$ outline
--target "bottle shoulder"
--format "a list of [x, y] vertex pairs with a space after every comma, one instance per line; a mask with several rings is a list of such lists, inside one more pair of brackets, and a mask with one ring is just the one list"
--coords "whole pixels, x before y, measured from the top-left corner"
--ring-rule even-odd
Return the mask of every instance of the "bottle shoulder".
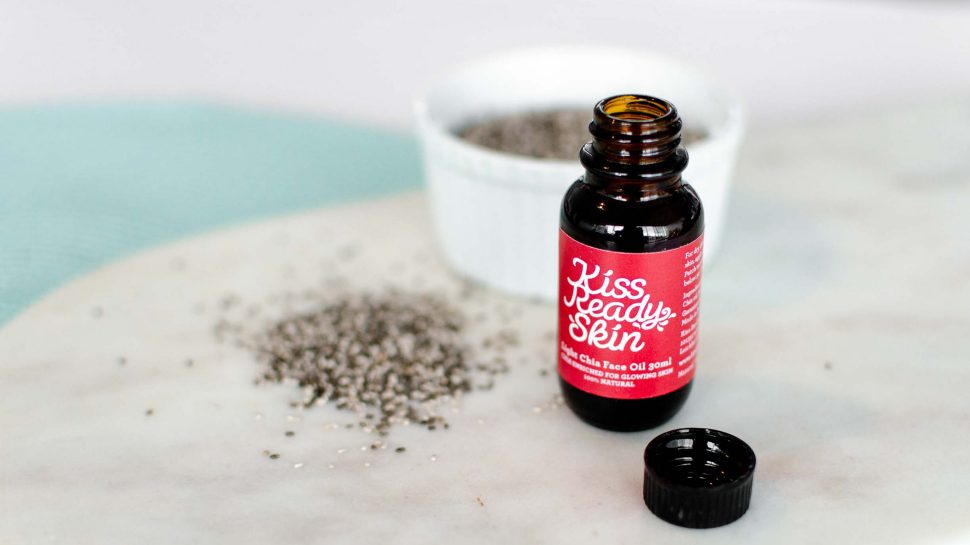
[[560, 219], [561, 228], [570, 236], [583, 244], [611, 251], [630, 252], [654, 252], [672, 249], [691, 242], [703, 233], [703, 207], [694, 189], [686, 183], [661, 192], [652, 199], [640, 201], [622, 200], [609, 196], [586, 184], [581, 177], [567, 190], [562, 203]]

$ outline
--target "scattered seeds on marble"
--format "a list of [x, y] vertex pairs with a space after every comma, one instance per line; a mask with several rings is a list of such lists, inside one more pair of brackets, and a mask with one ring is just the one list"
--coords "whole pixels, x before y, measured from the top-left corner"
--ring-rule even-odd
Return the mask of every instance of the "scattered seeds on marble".
[[293, 468], [296, 469], [302, 468], [304, 465], [304, 463], [303, 462], [293, 463]]
[[[390, 290], [384, 293], [350, 293], [325, 301], [315, 309], [285, 316], [244, 342], [265, 365], [261, 382], [293, 382], [304, 394], [298, 405], [302, 409], [328, 403], [356, 415], [358, 427], [364, 432], [386, 435], [393, 426], [416, 424], [431, 430], [448, 427], [440, 406], [475, 390], [492, 388], [495, 376], [509, 371], [508, 361], [501, 355], [519, 342], [516, 332], [509, 328], [496, 330], [479, 346], [471, 346], [464, 336], [465, 320], [463, 315], [440, 298], [429, 294], [408, 293]], [[295, 421], [300, 418], [290, 415], [287, 421]]]
[[145, 415], [148, 416], [153, 416], [155, 412], [153, 408], [150, 408], [145, 411]]
[[286, 430], [288, 431], [285, 431], [284, 435], [288, 437], [292, 437], [295, 436], [295, 431], [290, 430]]
[[406, 448], [402, 446], [400, 447], [395, 448], [395, 452], [398, 453], [402, 453], [406, 451]]

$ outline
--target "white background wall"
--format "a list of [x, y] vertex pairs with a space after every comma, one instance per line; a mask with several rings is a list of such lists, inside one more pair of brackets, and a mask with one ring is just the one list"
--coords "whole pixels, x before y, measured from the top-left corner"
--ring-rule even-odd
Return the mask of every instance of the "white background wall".
[[410, 123], [410, 99], [431, 76], [467, 58], [517, 46], [563, 43], [600, 43], [633, 46], [658, 51], [699, 64], [734, 86], [748, 101], [754, 124], [784, 123], [832, 115], [848, 109], [881, 107], [898, 100], [909, 102], [956, 95], [970, 98], [970, 3], [920, 0], [852, 3], [838, 0], [632, 0], [609, 2], [588, 0], [379, 2], [291, 0], [256, 1], [232, 0], [76, 0], [0, 0], [0, 104], [99, 96], [192, 96], [307, 110], [398, 126]]

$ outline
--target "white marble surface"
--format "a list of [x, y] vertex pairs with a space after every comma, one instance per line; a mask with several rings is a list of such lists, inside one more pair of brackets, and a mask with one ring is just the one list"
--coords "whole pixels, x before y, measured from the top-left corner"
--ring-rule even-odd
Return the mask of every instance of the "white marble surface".
[[[721, 529], [684, 530], [655, 519], [641, 503], [641, 449], [656, 432], [614, 434], [587, 427], [553, 403], [556, 381], [539, 370], [552, 367], [553, 309], [484, 296], [465, 305], [521, 309], [522, 354], [494, 390], [463, 398], [449, 431], [395, 430], [390, 442], [407, 446], [407, 453], [360, 451], [369, 438], [355, 431], [325, 427], [340, 418], [330, 407], [295, 414], [286, 403], [296, 393], [285, 386], [253, 386], [258, 367], [245, 351], [212, 339], [217, 304], [228, 292], [257, 303], [272, 293], [321, 285], [345, 245], [362, 242], [360, 255], [340, 267], [361, 287], [394, 281], [452, 293], [457, 284], [434, 257], [420, 194], [286, 218], [214, 234], [149, 252], [102, 269], [50, 295], [0, 330], [0, 544], [347, 543], [954, 543], [970, 541], [970, 277], [967, 207], [970, 203], [970, 105], [951, 104], [755, 136], [746, 149], [722, 257], [705, 281], [696, 387], [685, 409], [666, 428], [699, 424], [732, 432], [747, 440], [760, 456], [751, 511], [738, 522]], [[277, 461], [263, 456], [264, 448], [281, 453]]]

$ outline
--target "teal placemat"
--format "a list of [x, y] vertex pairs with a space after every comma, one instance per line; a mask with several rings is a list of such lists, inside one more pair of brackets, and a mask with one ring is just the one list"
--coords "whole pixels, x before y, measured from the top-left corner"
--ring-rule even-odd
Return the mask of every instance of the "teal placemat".
[[407, 135], [315, 118], [194, 103], [128, 103], [64, 105], [0, 110], [0, 324], [45, 293], [98, 265], [153, 245], [236, 222], [412, 188], [420, 184], [417, 142]]

